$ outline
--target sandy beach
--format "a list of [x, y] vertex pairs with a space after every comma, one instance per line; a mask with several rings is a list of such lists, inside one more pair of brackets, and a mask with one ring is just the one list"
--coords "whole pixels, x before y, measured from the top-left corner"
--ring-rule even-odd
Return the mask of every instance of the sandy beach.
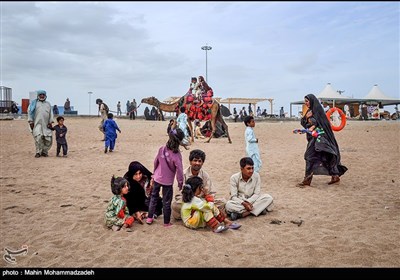
[[[292, 130], [300, 127], [299, 121], [256, 122], [255, 133], [258, 138], [263, 164], [261, 171], [262, 191], [274, 196], [274, 211], [264, 216], [244, 218], [237, 221], [243, 225], [238, 231], [230, 230], [221, 234], [215, 234], [209, 229], [191, 230], [183, 226], [182, 222], [172, 220], [173, 227], [164, 229], [161, 218], [151, 225], [134, 223], [132, 232], [108, 230], [104, 224], [104, 214], [108, 201], [111, 197], [110, 180], [112, 175], [123, 176], [131, 161], [138, 160], [152, 171], [154, 157], [159, 147], [167, 142], [167, 121], [155, 121], [115, 119], [123, 132], [118, 135], [115, 152], [105, 154], [102, 136], [97, 127], [100, 119], [65, 116], [69, 151], [68, 158], [56, 157], [55, 136], [49, 157], [34, 158], [35, 152], [34, 141], [29, 131], [26, 119], [0, 121], [0, 186], [1, 236], [0, 249], [8, 248], [18, 250], [25, 245], [29, 248], [26, 254], [17, 256], [14, 264], [1, 260], [0, 267], [12, 268], [19, 267], [92, 267], [167, 268], [202, 267], [244, 268], [295, 267], [400, 267], [400, 121], [349, 121], [343, 130], [335, 133], [341, 152], [342, 163], [349, 169], [338, 185], [328, 186], [329, 176], [316, 176], [310, 187], [302, 189], [294, 186], [303, 179], [305, 163], [303, 156], [306, 146], [305, 136], [292, 134]], [[206, 160], [203, 168], [210, 174], [218, 197], [228, 198], [230, 175], [240, 171], [239, 161], [245, 154], [244, 123], [227, 122], [233, 143], [229, 145], [227, 138], [212, 139], [210, 144], [196, 140], [189, 149], [199, 148], [206, 152]], [[189, 165], [189, 151], [182, 148], [184, 169]], [[179, 193], [175, 181], [174, 194]], [[303, 221], [300, 225], [291, 222]]]

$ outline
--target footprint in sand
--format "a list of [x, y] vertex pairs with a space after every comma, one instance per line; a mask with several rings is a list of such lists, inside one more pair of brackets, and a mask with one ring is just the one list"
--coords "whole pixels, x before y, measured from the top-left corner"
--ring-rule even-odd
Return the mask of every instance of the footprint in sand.
[[271, 224], [275, 224], [279, 225], [283, 222], [280, 220], [276, 219], [272, 219], [270, 223]]
[[300, 219], [301, 220], [291, 220], [290, 222], [294, 224], [298, 225], [298, 227], [300, 227], [304, 221]]
[[40, 194], [41, 195], [47, 195], [47, 193], [46, 193], [40, 192], [42, 193], [32, 193], [32, 195]]
[[74, 205], [72, 204], [62, 204], [64, 205], [60, 205], [60, 207], [69, 207]]
[[13, 189], [11, 190], [9, 190], [9, 192], [14, 193], [19, 193], [22, 191]]

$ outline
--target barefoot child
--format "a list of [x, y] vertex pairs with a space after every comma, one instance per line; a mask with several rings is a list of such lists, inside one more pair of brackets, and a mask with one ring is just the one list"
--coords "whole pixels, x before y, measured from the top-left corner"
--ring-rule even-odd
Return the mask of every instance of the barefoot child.
[[126, 205], [126, 199], [122, 196], [127, 194], [129, 189], [129, 185], [127, 180], [121, 177], [117, 177], [113, 176], [111, 180], [111, 190], [114, 195], [109, 202], [105, 215], [105, 222], [106, 226], [114, 231], [118, 231], [122, 228], [130, 228], [134, 222], [134, 218], [129, 215], [129, 211]]
[[201, 138], [199, 139], [205, 139], [204, 135], [201, 132], [201, 126], [200, 121], [196, 120], [195, 123], [195, 138], [197, 139]]
[[244, 123], [246, 127], [245, 133], [246, 149], [246, 156], [252, 158], [252, 159], [254, 163], [254, 171], [258, 173], [262, 165], [262, 162], [260, 156], [258, 144], [258, 138], [256, 138], [254, 131], [255, 124], [254, 117], [252, 116], [246, 116], [244, 120]]
[[118, 130], [120, 134], [122, 132], [121, 131], [117, 124], [113, 119], [113, 115], [112, 113], [108, 113], [107, 117], [109, 118], [104, 122], [103, 127], [103, 128], [105, 135], [105, 151], [103, 152], [107, 153], [109, 147], [109, 152], [113, 152], [114, 151], [117, 135], [116, 131]]

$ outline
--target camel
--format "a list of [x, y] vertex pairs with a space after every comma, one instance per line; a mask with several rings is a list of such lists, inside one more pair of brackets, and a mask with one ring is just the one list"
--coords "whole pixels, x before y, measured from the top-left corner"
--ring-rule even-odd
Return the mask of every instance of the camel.
[[[212, 131], [211, 136], [204, 142], [209, 143], [214, 134], [216, 130], [216, 121], [219, 121], [222, 125], [225, 131], [228, 138], [229, 143], [232, 143], [228, 130], [228, 127], [223, 118], [220, 109], [221, 107], [218, 101], [213, 100], [211, 111], [211, 121]], [[146, 98], [142, 98], [141, 102], [154, 106], [160, 110], [167, 112], [176, 112], [176, 109], [183, 97], [173, 103], [169, 104], [160, 102], [157, 98], [153, 97]], [[191, 141], [194, 142], [193, 127], [192, 122], [195, 120], [189, 119], [188, 125], [191, 132]]]

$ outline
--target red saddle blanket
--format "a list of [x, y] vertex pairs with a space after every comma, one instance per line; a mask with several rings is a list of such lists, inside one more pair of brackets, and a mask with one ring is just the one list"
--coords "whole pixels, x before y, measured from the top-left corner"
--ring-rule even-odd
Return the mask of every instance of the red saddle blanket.
[[178, 114], [180, 107], [184, 107], [189, 120], [191, 121], [196, 120], [206, 121], [211, 119], [211, 109], [214, 101], [212, 97], [213, 95], [212, 90], [209, 90], [206, 94], [202, 94], [201, 99], [196, 99], [193, 94], [188, 94], [181, 98], [181, 99], [177, 106], [176, 111]]

